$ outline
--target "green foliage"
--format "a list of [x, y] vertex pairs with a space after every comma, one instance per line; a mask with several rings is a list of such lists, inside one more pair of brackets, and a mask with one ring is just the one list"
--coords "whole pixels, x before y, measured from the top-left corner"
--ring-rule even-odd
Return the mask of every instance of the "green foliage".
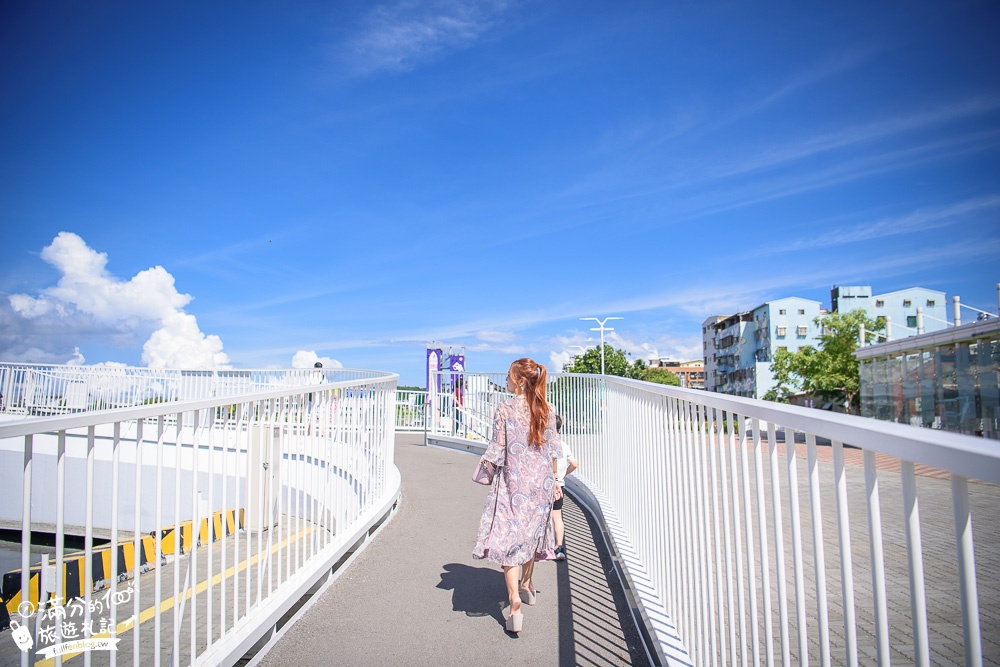
[[860, 387], [859, 364], [853, 354], [857, 347], [860, 334], [860, 327], [863, 323], [867, 332], [875, 332], [885, 328], [885, 318], [872, 319], [862, 309], [847, 313], [835, 312], [816, 318], [815, 322], [823, 331], [820, 337], [818, 350], [808, 345], [794, 352], [779, 350], [774, 356], [770, 369], [777, 384], [763, 396], [767, 400], [786, 402], [789, 394], [802, 392], [814, 397], [845, 402], [849, 407], [849, 411], [856, 414], [859, 410], [860, 400], [859, 391]]
[[[646, 363], [641, 359], [630, 362], [624, 350], [612, 348], [605, 343], [605, 374], [612, 376], [616, 376], [674, 386], [680, 386], [680, 380], [676, 375], [665, 369], [647, 367]], [[576, 356], [574, 364], [568, 371], [573, 373], [600, 374], [601, 364], [601, 358], [600, 347], [586, 351], [584, 355]]]
[[649, 382], [672, 386], [680, 386], [681, 382], [679, 377], [667, 369], [661, 368], [647, 368], [642, 379]]
[[418, 386], [402, 385], [397, 386], [397, 391], [425, 391], [425, 387]]
[[[607, 375], [637, 379], [641, 379], [646, 369], [645, 363], [639, 359], [634, 363], [630, 362], [625, 351], [613, 348], [605, 343], [605, 371]], [[576, 357], [573, 365], [568, 371], [574, 373], [601, 374], [601, 353], [600, 348], [586, 350], [585, 354]]]

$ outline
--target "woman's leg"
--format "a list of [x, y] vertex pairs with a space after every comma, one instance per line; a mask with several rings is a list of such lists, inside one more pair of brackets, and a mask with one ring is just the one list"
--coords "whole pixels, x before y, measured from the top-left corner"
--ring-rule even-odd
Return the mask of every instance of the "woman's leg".
[[518, 583], [520, 578], [521, 566], [503, 566], [504, 576], [511, 608], [511, 613], [519, 613], [521, 603], [518, 588]]
[[534, 557], [522, 566], [523, 572], [520, 583], [521, 589], [532, 592], [535, 590], [531, 579], [535, 562]]

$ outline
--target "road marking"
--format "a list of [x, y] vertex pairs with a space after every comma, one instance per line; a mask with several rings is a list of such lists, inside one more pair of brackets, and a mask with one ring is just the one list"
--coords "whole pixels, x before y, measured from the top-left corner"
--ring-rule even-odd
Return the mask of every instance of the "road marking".
[[[248, 560], [241, 561], [239, 564], [229, 567], [225, 572], [214, 575], [211, 581], [213, 586], [221, 582], [223, 578], [227, 579], [241, 572], [254, 565], [259, 561], [261, 554], [257, 553]], [[176, 600], [182, 596], [176, 595], [161, 602], [160, 607], [152, 606], [140, 612], [138, 623], [140, 625], [174, 607]], [[273, 545], [269, 553], [274, 553], [279, 549], [285, 547], [293, 541], [298, 540], [312, 532], [316, 529], [311, 527], [301, 531], [295, 535], [287, 538], [279, 544]], [[116, 637], [132, 629], [136, 615], [132, 616], [116, 625]], [[201, 581], [195, 588], [188, 591], [184, 599], [190, 599], [193, 595], [204, 592], [209, 586], [209, 581]], [[35, 662], [35, 666], [46, 667], [55, 667], [55, 657]], [[64, 663], [73, 658], [83, 654], [83, 651], [63, 654], [61, 657]], [[91, 635], [90, 639], [103, 639], [111, 636], [108, 631]], [[177, 558], [173, 563], [177, 567]]]

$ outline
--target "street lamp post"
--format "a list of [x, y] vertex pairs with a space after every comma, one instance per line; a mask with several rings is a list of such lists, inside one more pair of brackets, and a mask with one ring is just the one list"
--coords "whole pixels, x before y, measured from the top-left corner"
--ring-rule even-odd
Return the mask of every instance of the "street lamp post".
[[605, 375], [605, 346], [604, 331], [614, 331], [613, 328], [604, 326], [609, 320], [622, 320], [622, 317], [606, 317], [603, 321], [595, 317], [585, 317], [579, 319], [585, 321], [594, 321], [598, 323], [598, 327], [595, 328], [591, 328], [591, 331], [600, 331], [601, 335], [601, 375]]

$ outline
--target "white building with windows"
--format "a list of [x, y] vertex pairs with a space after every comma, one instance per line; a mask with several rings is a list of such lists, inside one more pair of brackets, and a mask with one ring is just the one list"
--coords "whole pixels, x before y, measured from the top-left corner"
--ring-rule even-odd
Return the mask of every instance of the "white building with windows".
[[872, 294], [871, 286], [835, 286], [831, 291], [831, 305], [834, 312], [848, 312], [862, 308], [872, 317], [886, 317], [889, 322], [889, 336], [892, 340], [941, 330], [949, 327], [946, 305], [946, 293], [919, 287], [914, 287], [882, 294]]

